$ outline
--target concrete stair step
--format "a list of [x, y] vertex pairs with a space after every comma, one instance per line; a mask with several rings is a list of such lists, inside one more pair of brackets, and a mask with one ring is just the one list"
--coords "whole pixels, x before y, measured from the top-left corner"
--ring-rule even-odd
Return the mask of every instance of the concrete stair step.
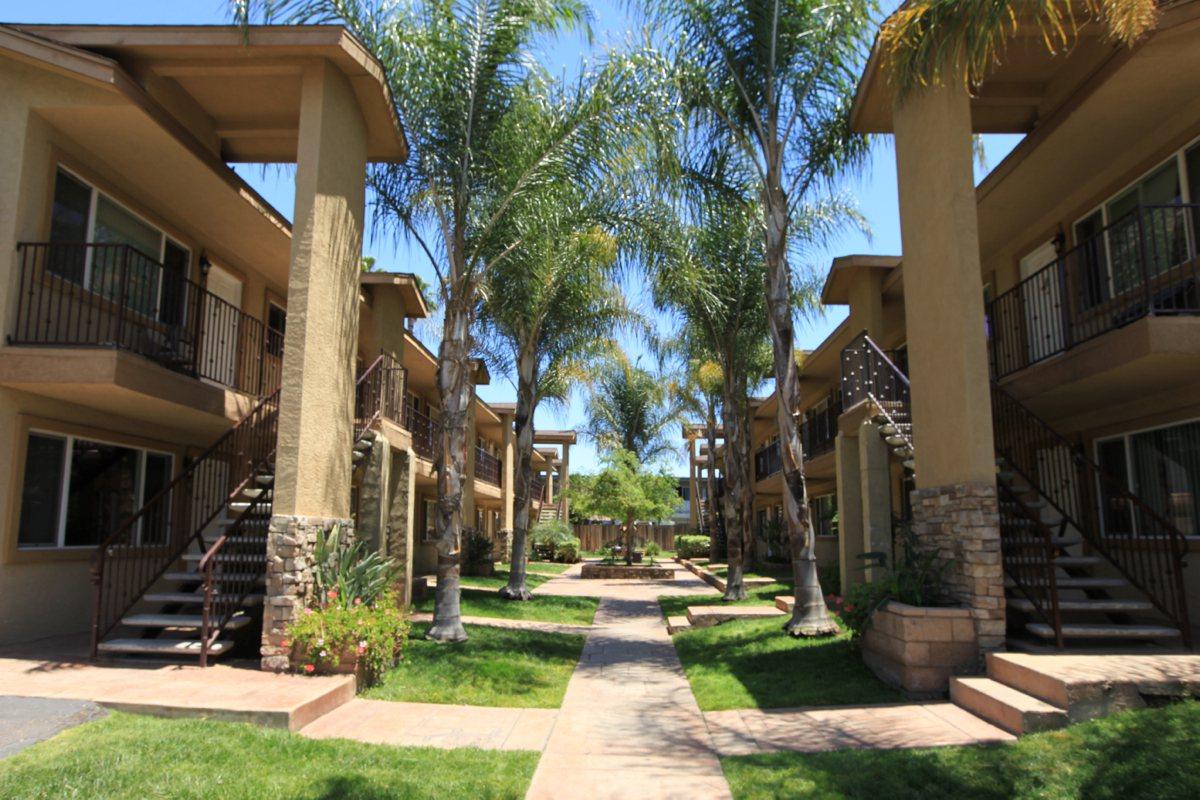
[[[223, 552], [216, 555], [216, 560], [220, 563], [233, 562], [237, 562], [259, 564], [265, 564], [266, 558], [265, 553], [227, 553]], [[188, 553], [183, 556], [183, 561], [191, 563], [195, 563], [200, 561], [204, 554], [200, 553]]]
[[273, 474], [266, 474], [262, 475], [255, 476], [255, 482], [261, 486], [273, 486], [274, 476]]
[[[1051, 556], [1050, 561], [1059, 568], [1082, 568], [1102, 565], [1106, 561], [1100, 556], [1080, 556], [1066, 555], [1064, 556]], [[1034, 565], [1042, 563], [1046, 558], [1040, 554], [1036, 556], [1016, 556], [1009, 559], [1018, 563]]]
[[[98, 652], [108, 654], [139, 654], [172, 657], [199, 657], [203, 645], [199, 640], [137, 639], [117, 638], [99, 643]], [[209, 655], [216, 656], [225, 653], [233, 647], [233, 642], [226, 640], [218, 640], [209, 647]]]
[[1052, 537], [1048, 545], [1045, 539], [1039, 536], [1023, 536], [1010, 534], [1002, 537], [1002, 542], [1015, 547], [1033, 547], [1057, 549], [1081, 545], [1083, 540], [1077, 536]]
[[667, 627], [669, 635], [673, 635], [681, 631], [691, 629], [692, 626], [687, 616], [679, 615], [674, 615], [667, 618]]
[[[1127, 581], [1121, 578], [1085, 577], [1056, 577], [1056, 585], [1059, 590], [1072, 589], [1101, 589], [1120, 588], [1128, 585]], [[1047, 581], [1036, 578], [1031, 578], [1027, 582], [1035, 586], [1045, 586]], [[1006, 577], [1005, 582], [1006, 587], [1015, 588], [1016, 584]]]
[[[1071, 623], [1062, 625], [1063, 638], [1130, 639], [1170, 639], [1182, 636], [1178, 628], [1156, 625], [1086, 624]], [[1034, 635], [1046, 639], [1053, 639], [1055, 635], [1052, 626], [1042, 623], [1027, 623], [1025, 629]]]
[[[121, 624], [133, 627], [160, 628], [173, 628], [199, 630], [203, 624], [203, 619], [202, 615], [180, 614], [134, 614], [121, 618]], [[237, 629], [249, 624], [251, 618], [242, 614], [231, 618], [225, 627], [229, 629]]]
[[952, 677], [950, 684], [950, 695], [952, 702], [1000, 728], [1017, 735], [1060, 728], [1068, 725], [1067, 711], [987, 677]]
[[[202, 573], [194, 571], [179, 571], [177, 572], [169, 572], [164, 575], [164, 579], [171, 582], [181, 582], [185, 583], [200, 582], [204, 579]], [[265, 573], [247, 573], [221, 573], [218, 577], [230, 582], [239, 582], [252, 580], [265, 585], [266, 577]]]
[[687, 619], [692, 628], [705, 628], [740, 619], [758, 619], [782, 616], [786, 613], [774, 606], [701, 605], [687, 607]]
[[[154, 603], [185, 604], [202, 604], [204, 596], [198, 592], [160, 592], [145, 594], [142, 599], [148, 602]], [[245, 599], [243, 605], [262, 604], [263, 594], [249, 594]]]
[[[1147, 601], [1137, 600], [1109, 599], [1076, 599], [1070, 600], [1059, 598], [1058, 605], [1061, 612], [1131, 613], [1136, 612], [1147, 612], [1153, 610], [1153, 604]], [[1007, 599], [1008, 606], [1018, 610], [1031, 613], [1035, 610], [1034, 605], [1031, 601], [1023, 597], [1014, 596]]]
[[269, 502], [257, 503], [257, 501], [233, 501], [228, 503], [228, 507], [235, 515], [239, 515], [249, 509], [253, 506], [257, 505], [255, 513], [266, 516], [271, 514], [272, 504]]

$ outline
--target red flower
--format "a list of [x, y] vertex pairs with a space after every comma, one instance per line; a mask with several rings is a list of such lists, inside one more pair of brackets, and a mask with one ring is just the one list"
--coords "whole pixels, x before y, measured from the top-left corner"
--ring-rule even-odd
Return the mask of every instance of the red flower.
[[283, 647], [288, 647], [291, 645], [290, 644], [289, 640], [285, 639], [280, 641], [280, 646]]
[[329, 589], [326, 596], [330, 599], [336, 599], [337, 595], [337, 591], [334, 589]]
[[847, 604], [843, 607], [846, 612], [852, 612], [854, 608], [853, 604]]
[[313, 673], [315, 670], [315, 665], [310, 663], [304, 665], [304, 671], [309, 674]]

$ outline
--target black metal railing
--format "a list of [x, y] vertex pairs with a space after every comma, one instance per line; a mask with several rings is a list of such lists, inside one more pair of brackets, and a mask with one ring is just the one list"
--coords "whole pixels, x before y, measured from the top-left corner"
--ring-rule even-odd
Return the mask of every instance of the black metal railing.
[[16, 312], [8, 340], [13, 345], [48, 345], [74, 347], [110, 347], [134, 352], [178, 373], [206, 379], [243, 392], [264, 397], [279, 387], [283, 336], [190, 280], [181, 270], [171, 270], [136, 248], [125, 244], [20, 243]]
[[1053, 528], [1041, 519], [1038, 511], [1032, 508], [1004, 483], [998, 482], [999, 515], [1003, 569], [1018, 590], [1032, 605], [1034, 614], [1053, 629], [1057, 647], [1063, 647], [1062, 625], [1057, 584], [1057, 573], [1054, 560], [1061, 546], [1056, 541], [1061, 541], [1067, 524], [1065, 518]]
[[1200, 269], [1197, 262], [1197, 223], [1200, 218], [1200, 204], [1141, 205], [1061, 255], [1056, 260], [994, 299], [988, 306], [993, 376], [1000, 378], [1061, 353], [1077, 345], [1149, 315], [1200, 314]]
[[268, 495], [264, 492], [252, 500], [249, 505], [212, 545], [199, 561], [203, 599], [202, 604], [199, 666], [206, 667], [212, 647], [237, 614], [246, 613], [246, 601], [253, 592], [262, 591], [267, 567], [266, 548], [272, 505]]
[[474, 473], [476, 478], [483, 481], [497, 486], [501, 485], [501, 460], [481, 447], [476, 446], [475, 455], [475, 464]]
[[358, 440], [381, 417], [402, 425], [403, 421], [408, 372], [392, 354], [383, 352], [363, 372], [356, 380], [354, 441]]
[[99, 644], [158, 578], [198, 540], [204, 547], [204, 537], [212, 531], [215, 520], [273, 457], [276, 445], [279, 393], [277, 389], [185, 468], [172, 482], [127, 519], [98, 546], [93, 566], [95, 590], [92, 631], [92, 652], [95, 656]]
[[546, 486], [547, 482], [544, 476], [539, 475], [532, 478], [530, 485], [530, 497], [533, 502], [542, 503], [547, 502], [546, 493]]
[[897, 366], [893, 357], [884, 351], [864, 331], [859, 334], [842, 350], [841, 359], [842, 409], [848, 409], [871, 397], [877, 402], [901, 403], [903, 408], [908, 408], [910, 400], [909, 380], [905, 373]]
[[771, 442], [759, 448], [754, 455], [755, 480], [760, 481], [780, 471], [782, 467], [780, 441], [776, 439]]
[[406, 402], [404, 410], [404, 427], [411, 432], [414, 452], [419, 456], [431, 461], [435, 459], [438, 431], [437, 421], [428, 415], [416, 409], [412, 402]]
[[[991, 394], [995, 448], [1006, 469], [1019, 473], [1091, 548], [1107, 559], [1121, 575], [1181, 630], [1186, 646], [1191, 647], [1191, 633], [1181, 566], [1189, 545], [1183, 533], [1154, 508], [1090, 459], [1085, 453], [993, 381]], [[1133, 525], [1110, 524], [1117, 515]]]
[[827, 397], [823, 408], [806, 413], [800, 427], [800, 433], [804, 456], [811, 458], [831, 452], [834, 448], [838, 431], [838, 420], [842, 412], [841, 392], [833, 391]]

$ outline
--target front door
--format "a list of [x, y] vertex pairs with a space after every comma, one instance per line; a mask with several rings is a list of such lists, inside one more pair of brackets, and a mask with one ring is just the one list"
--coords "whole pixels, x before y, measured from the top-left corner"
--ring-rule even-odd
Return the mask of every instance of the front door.
[[207, 275], [206, 289], [217, 299], [206, 298], [205, 325], [202, 350], [201, 369], [202, 376], [228, 386], [235, 386], [238, 360], [237, 355], [240, 332], [243, 284], [234, 274], [213, 264]]
[[1050, 240], [1020, 260], [1020, 271], [1029, 363], [1034, 363], [1061, 351], [1064, 346], [1062, 295], [1057, 270], [1045, 268], [1057, 259], [1057, 253], [1054, 243]]

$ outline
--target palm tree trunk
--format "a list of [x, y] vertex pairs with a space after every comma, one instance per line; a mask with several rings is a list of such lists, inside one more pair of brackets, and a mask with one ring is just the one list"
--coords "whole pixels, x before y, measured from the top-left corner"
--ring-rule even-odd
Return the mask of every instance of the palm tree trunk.
[[447, 304], [438, 361], [438, 385], [442, 406], [442, 413], [438, 462], [438, 496], [436, 525], [437, 581], [433, 621], [425, 637], [433, 640], [456, 642], [468, 639], [461, 622], [460, 599], [460, 572], [463, 498], [466, 476], [468, 417], [472, 392], [472, 372], [470, 358], [470, 306], [456, 298]]
[[708, 528], [710, 537], [710, 546], [709, 559], [710, 563], [718, 563], [721, 557], [719, 547], [720, 543], [719, 530], [716, 515], [720, 512], [714, 511], [714, 505], [717, 501], [716, 454], [716, 429], [717, 425], [715, 404], [711, 399], [708, 403], [707, 432], [708, 451], [707, 462], [707, 495], [708, 499], [706, 504], [707, 518], [705, 523]]
[[[724, 389], [723, 420], [725, 435], [725, 467], [726, 491], [724, 505], [728, 554], [726, 588], [723, 601], [735, 601], [748, 598], [744, 583], [745, 558], [750, 532], [750, 515], [747, 508], [752, 504], [748, 465], [749, 458], [746, 413], [745, 387], [726, 382]], [[725, 375], [732, 374], [727, 369]]]
[[627, 566], [632, 566], [633, 562], [633, 550], [634, 542], [635, 520], [632, 516], [626, 519], [625, 532], [625, 558]]
[[837, 633], [837, 627], [827, 610], [816, 569], [815, 546], [796, 413], [801, 399], [794, 348], [793, 311], [791, 300], [790, 271], [787, 259], [786, 240], [788, 219], [786, 198], [783, 191], [780, 172], [777, 168], [770, 171], [763, 199], [766, 218], [767, 301], [772, 343], [777, 399], [777, 423], [779, 431], [784, 486], [783, 497], [784, 519], [789, 536], [794, 586], [794, 611], [785, 629], [794, 636], [822, 636]]
[[500, 596], [509, 600], [531, 600], [532, 596], [526, 586], [526, 545], [529, 526], [531, 506], [530, 490], [532, 471], [532, 457], [534, 446], [534, 426], [533, 422], [535, 377], [534, 372], [534, 355], [525, 352], [518, 358], [518, 394], [515, 418], [517, 437], [517, 463], [514, 475], [514, 519], [512, 535], [512, 551], [508, 584], [500, 590]]

